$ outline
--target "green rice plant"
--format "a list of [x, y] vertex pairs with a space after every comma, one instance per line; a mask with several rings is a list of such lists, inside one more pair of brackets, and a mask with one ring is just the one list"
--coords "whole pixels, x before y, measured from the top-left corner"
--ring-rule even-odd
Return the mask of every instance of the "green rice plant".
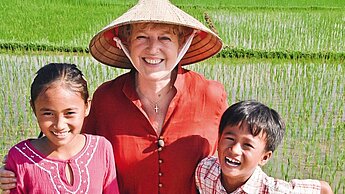
[[211, 7], [272, 7], [285, 8], [289, 7], [293, 8], [297, 7], [316, 8], [344, 8], [345, 6], [345, 2], [340, 0], [333, 0], [329, 1], [325, 0], [315, 0], [317, 1], [309, 0], [305, 0], [301, 1], [295, 0], [283, 0], [279, 1], [271, 0], [254, 0], [256, 1], [248, 0], [244, 0], [240, 1], [236, 0], [219, 0], [215, 1], [201, 0], [191, 0], [187, 1], [183, 0], [170, 0], [173, 2], [178, 5], [200, 6]]
[[[253, 49], [253, 53], [260, 51], [281, 51], [272, 53], [276, 55], [276, 59], [280, 57], [285, 58], [287, 53], [293, 58], [315, 58], [314, 55], [318, 55], [322, 58], [331, 57], [338, 57], [337, 52], [344, 53], [345, 47], [342, 43], [345, 39], [345, 25], [341, 18], [345, 18], [345, 14], [344, 10], [318, 10], [314, 11], [294, 9], [261, 9], [253, 10], [242, 8], [244, 9], [214, 10], [207, 11], [225, 43], [231, 48]], [[327, 54], [330, 51], [336, 52]]]
[[[203, 0], [185, 1], [175, 0], [175, 4], [205, 24], [204, 14], [209, 14], [220, 36], [224, 41], [226, 46], [219, 56], [225, 57], [248, 58], [286, 58], [297, 59], [302, 58], [337, 59], [344, 60], [345, 56], [343, 41], [345, 39], [343, 22], [345, 3], [337, 0], [327, 3], [323, 0], [311, 1], [233, 1], [221, 0], [216, 3]], [[112, 20], [120, 15], [138, 1], [88, 0], [84, 1], [76, 0], [65, 0], [61, 1], [51, 0], [16, 1], [4, 0], [0, 6], [2, 13], [0, 17], [0, 50], [10, 50], [74, 52], [88, 52], [88, 43], [92, 36]]]
[[80, 47], [87, 48], [90, 39], [95, 33], [115, 18], [126, 11], [130, 7], [127, 5], [111, 5], [105, 6], [99, 3], [95, 3], [95, 7], [89, 4], [75, 4], [56, 1], [49, 3], [43, 0], [29, 1], [15, 1], [5, 0], [1, 4], [2, 13], [0, 16], [1, 23], [0, 24], [0, 43], [15, 43], [19, 45], [27, 45], [31, 48], [35, 45], [46, 45], [49, 49], [49, 46]]

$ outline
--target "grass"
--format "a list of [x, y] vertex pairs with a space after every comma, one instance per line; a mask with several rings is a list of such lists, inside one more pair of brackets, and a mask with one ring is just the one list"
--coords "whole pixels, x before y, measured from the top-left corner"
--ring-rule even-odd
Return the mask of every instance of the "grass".
[[[204, 17], [205, 13], [209, 15], [220, 36], [224, 41], [226, 47], [219, 56], [226, 57], [285, 58], [335, 58], [345, 60], [345, 47], [343, 43], [345, 38], [345, 25], [342, 18], [345, 18], [345, 1], [325, 1], [321, 0], [315, 1], [243, 1], [221, 0], [216, 3], [203, 0], [185, 1], [177, 0], [173, 2], [182, 9], [207, 25]], [[9, 50], [76, 52], [88, 52], [88, 43], [92, 36], [129, 8], [134, 5], [136, 1], [86, 0], [88, 1], [68, 0], [59, 1], [53, 0], [37, 0], [31, 1], [5, 0], [0, 6], [2, 13], [0, 17], [0, 49], [4, 54]]]
[[260, 9], [256, 10], [236, 9], [228, 10], [212, 10], [208, 12], [225, 44], [232, 48], [240, 48], [267, 51], [285, 51], [322, 52], [326, 52], [330, 51], [337, 52], [345, 52], [345, 47], [342, 43], [345, 39], [345, 27], [344, 22], [338, 18], [345, 18], [345, 14], [344, 10], [318, 10], [312, 11], [308, 10], [288, 9]]

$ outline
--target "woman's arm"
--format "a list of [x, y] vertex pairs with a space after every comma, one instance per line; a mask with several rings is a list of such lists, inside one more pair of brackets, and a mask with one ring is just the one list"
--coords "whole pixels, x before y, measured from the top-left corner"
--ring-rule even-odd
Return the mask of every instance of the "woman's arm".
[[323, 181], [320, 181], [321, 185], [321, 194], [333, 194], [333, 192], [330, 186], [327, 182]]
[[12, 189], [16, 187], [16, 181], [15, 174], [13, 172], [6, 170], [5, 169], [3, 165], [0, 169], [0, 189], [2, 190], [2, 194], [8, 194], [10, 193], [10, 189]]

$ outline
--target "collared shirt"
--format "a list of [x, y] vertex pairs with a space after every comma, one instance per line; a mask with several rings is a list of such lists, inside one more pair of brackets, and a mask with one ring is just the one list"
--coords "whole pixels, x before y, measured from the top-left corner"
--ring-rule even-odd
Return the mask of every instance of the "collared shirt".
[[[95, 91], [92, 101], [90, 114], [86, 121], [84, 132], [101, 135], [105, 137], [112, 143], [115, 157], [120, 193], [133, 194], [165, 194], [169, 193], [192, 194], [197, 192], [195, 184], [194, 173], [197, 164], [204, 158], [212, 154], [216, 151], [218, 127], [221, 116], [227, 106], [226, 94], [223, 86], [219, 82], [207, 80], [202, 76], [194, 72], [185, 70], [179, 67], [177, 76], [174, 86], [177, 91], [168, 108], [161, 134], [158, 135], [140, 108], [141, 104], [135, 89], [135, 72], [132, 71], [103, 84]], [[164, 143], [164, 146], [158, 145]]]
[[[321, 185], [319, 180], [306, 179], [302, 180], [294, 179], [289, 182], [273, 178], [268, 176], [262, 171], [260, 167], [257, 167], [254, 171], [252, 175], [245, 184], [240, 187], [230, 194], [319, 194], [321, 191]], [[221, 171], [220, 164], [218, 158], [212, 156], [202, 160], [198, 165], [196, 169], [195, 175], [197, 187], [201, 194], [227, 194], [226, 190], [221, 183]]]

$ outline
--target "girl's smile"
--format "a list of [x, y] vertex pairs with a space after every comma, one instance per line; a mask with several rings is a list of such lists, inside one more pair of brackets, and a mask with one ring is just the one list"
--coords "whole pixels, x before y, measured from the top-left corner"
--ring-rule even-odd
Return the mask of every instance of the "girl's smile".
[[89, 109], [89, 105], [84, 103], [85, 102], [81, 96], [80, 93], [72, 91], [58, 81], [49, 87], [40, 94], [34, 103], [34, 110], [41, 130], [45, 135], [49, 141], [48, 143], [52, 149], [57, 149], [64, 146], [73, 146], [73, 142], [75, 137], [80, 133], [83, 123], [84, 117], [87, 116]]

